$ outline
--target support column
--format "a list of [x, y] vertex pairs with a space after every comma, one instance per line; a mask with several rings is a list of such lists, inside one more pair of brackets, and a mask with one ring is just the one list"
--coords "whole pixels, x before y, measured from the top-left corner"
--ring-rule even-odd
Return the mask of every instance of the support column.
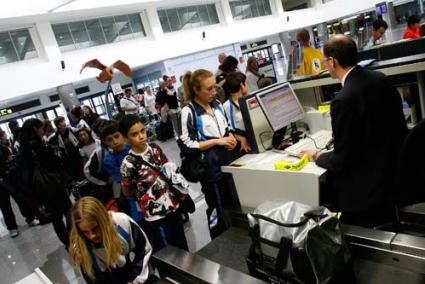
[[35, 28], [31, 28], [30, 31], [32, 38], [38, 38], [39, 42], [35, 41], [34, 43], [36, 47], [39, 52], [39, 57], [44, 57], [50, 62], [56, 63], [59, 69], [60, 67], [60, 61], [62, 60], [62, 56], [53, 31], [51, 24], [47, 20], [42, 22], [38, 22], [35, 24]]
[[224, 19], [224, 23], [228, 26], [233, 25], [234, 23], [234, 21], [230, 6], [229, 1], [230, 0], [222, 0], [220, 1], [221, 5], [221, 9], [223, 14]]
[[155, 40], [163, 39], [164, 35], [156, 7], [148, 7], [141, 15], [143, 24], [144, 24], [147, 35], [148, 36]]

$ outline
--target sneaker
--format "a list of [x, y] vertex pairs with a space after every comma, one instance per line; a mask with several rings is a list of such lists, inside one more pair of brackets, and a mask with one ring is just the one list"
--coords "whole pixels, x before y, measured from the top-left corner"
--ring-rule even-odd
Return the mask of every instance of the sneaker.
[[38, 219], [34, 219], [29, 223], [27, 224], [31, 227], [35, 226], [40, 225], [40, 221]]
[[10, 230], [10, 236], [13, 238], [17, 237], [19, 235], [19, 231], [17, 229], [14, 229]]

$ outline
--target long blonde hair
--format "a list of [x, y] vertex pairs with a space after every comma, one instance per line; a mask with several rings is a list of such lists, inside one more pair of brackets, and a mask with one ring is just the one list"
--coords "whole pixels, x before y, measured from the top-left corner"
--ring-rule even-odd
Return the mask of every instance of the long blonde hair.
[[93, 281], [95, 278], [92, 256], [89, 250], [90, 243], [81, 231], [78, 226], [82, 220], [89, 222], [96, 222], [101, 233], [102, 245], [106, 252], [106, 266], [109, 268], [114, 268], [117, 266], [118, 258], [122, 250], [122, 242], [116, 229], [113, 225], [110, 214], [106, 210], [101, 202], [95, 198], [91, 197], [83, 197], [72, 207], [72, 227], [70, 239], [70, 255], [77, 269], [82, 269]]
[[182, 84], [183, 82], [183, 91], [184, 97], [186, 101], [190, 102], [195, 98], [196, 94], [195, 90], [200, 90], [202, 86], [202, 83], [204, 80], [213, 76], [212, 72], [209, 71], [204, 69], [199, 69], [193, 72], [189, 71], [184, 74]]

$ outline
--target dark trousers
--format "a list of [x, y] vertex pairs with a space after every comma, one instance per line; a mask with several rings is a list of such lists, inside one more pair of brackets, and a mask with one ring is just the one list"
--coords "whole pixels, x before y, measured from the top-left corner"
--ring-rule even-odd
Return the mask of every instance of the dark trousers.
[[168, 214], [165, 218], [155, 221], [150, 222], [145, 220], [140, 221], [139, 224], [147, 236], [152, 246], [154, 252], [155, 252], [169, 245], [173, 245], [174, 246], [182, 249], [188, 251], [188, 247], [187, 242], [184, 231], [183, 223], [181, 219], [181, 214], [179, 210], [175, 211], [175, 212]]
[[[71, 214], [70, 210], [72, 205], [70, 199], [64, 191], [62, 195], [50, 197], [43, 197], [41, 200], [44, 205], [49, 213], [51, 214], [51, 218], [54, 230], [61, 242], [68, 248], [69, 244], [69, 234], [71, 227], [71, 217], [70, 219]], [[65, 217], [66, 224], [62, 219]]]
[[[2, 186], [0, 186], [0, 207], [8, 230], [12, 230], [18, 228], [13, 210], [11, 204], [10, 193]], [[34, 219], [34, 215], [33, 215], [29, 206], [25, 201], [21, 201], [16, 198], [14, 198], [19, 208], [21, 213], [25, 218], [27, 223], [31, 223]]]
[[228, 223], [225, 218], [224, 209], [230, 207], [231, 198], [229, 196], [228, 187], [223, 178], [214, 182], [201, 181], [201, 189], [205, 197], [205, 200], [207, 204], [206, 214], [211, 238], [214, 239], [222, 233], [228, 228]]
[[221, 165], [227, 165], [234, 160], [234, 153], [226, 150], [224, 147], [215, 147], [211, 148], [204, 152], [205, 158], [208, 163], [208, 170], [207, 177], [201, 182], [201, 189], [204, 194], [207, 205], [206, 215], [207, 213], [207, 220], [211, 238], [215, 238], [227, 229], [228, 223], [225, 218], [224, 209], [235, 207], [232, 204], [234, 199], [231, 195], [228, 185], [221, 170]]

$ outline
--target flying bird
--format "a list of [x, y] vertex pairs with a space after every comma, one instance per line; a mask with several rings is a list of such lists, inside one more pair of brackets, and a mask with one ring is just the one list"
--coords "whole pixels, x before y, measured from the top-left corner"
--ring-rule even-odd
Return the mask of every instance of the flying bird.
[[111, 65], [112, 66], [107, 66], [103, 64], [97, 59], [92, 59], [83, 64], [80, 70], [80, 75], [86, 67], [96, 68], [103, 71], [95, 78], [102, 83], [112, 80], [114, 76], [114, 69], [117, 69], [123, 73], [128, 77], [131, 77], [132, 73], [131, 69], [127, 64], [120, 60], [118, 60]]

